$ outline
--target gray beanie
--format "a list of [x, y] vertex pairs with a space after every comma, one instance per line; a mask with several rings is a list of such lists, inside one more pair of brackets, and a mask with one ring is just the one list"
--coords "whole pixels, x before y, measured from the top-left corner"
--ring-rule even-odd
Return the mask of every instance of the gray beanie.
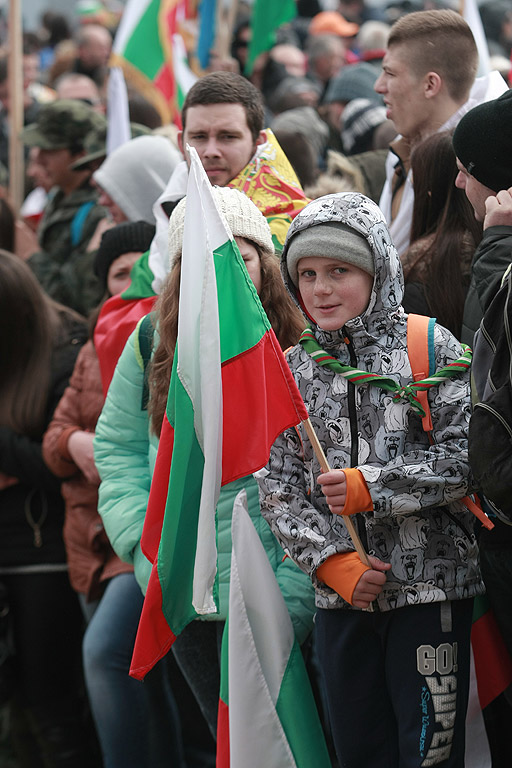
[[338, 75], [337, 75], [330, 80], [325, 94], [323, 98], [322, 103], [326, 104], [334, 102], [347, 103], [357, 98], [367, 98], [373, 103], [382, 104], [382, 97], [374, 91], [374, 85], [377, 79], [378, 75], [377, 69], [369, 63], [363, 62], [359, 62], [342, 68]]
[[304, 257], [320, 257], [334, 259], [351, 264], [374, 276], [375, 271], [373, 254], [367, 240], [351, 228], [339, 222], [325, 222], [300, 231], [291, 239], [286, 255], [288, 273], [294, 285], [298, 287], [298, 262]]
[[[224, 216], [233, 235], [242, 237], [258, 245], [264, 250], [272, 254], [275, 253], [270, 228], [266, 219], [254, 203], [243, 193], [236, 189], [228, 187], [213, 187], [212, 191], [218, 208]], [[169, 220], [169, 259], [171, 267], [182, 251], [186, 204], [186, 196], [175, 207]]]

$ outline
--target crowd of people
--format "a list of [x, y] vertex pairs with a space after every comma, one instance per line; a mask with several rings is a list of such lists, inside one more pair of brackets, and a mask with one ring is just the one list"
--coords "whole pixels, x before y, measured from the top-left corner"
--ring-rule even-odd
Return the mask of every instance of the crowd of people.
[[[25, 32], [23, 58], [25, 198], [19, 212], [9, 202], [10, 87], [7, 48], [0, 52], [0, 341], [4, 362], [0, 399], [0, 765], [11, 768], [207, 768], [215, 765], [223, 635], [228, 616], [234, 499], [245, 492], [249, 514], [271, 564], [303, 656], [333, 768], [509, 768], [512, 758], [507, 729], [512, 713], [511, 530], [502, 498], [493, 498], [493, 468], [482, 476], [483, 448], [470, 428], [475, 401], [495, 388], [489, 367], [509, 320], [488, 321], [494, 299], [501, 302], [512, 258], [512, 14], [505, 0], [487, 0], [480, 7], [492, 68], [484, 74], [471, 26], [449, 3], [388, 3], [297, 1], [297, 17], [277, 30], [275, 44], [248, 66], [252, 5], [239, 2], [228, 55], [215, 50], [185, 97], [178, 126], [165, 124], [154, 104], [131, 83], [127, 85], [131, 138], [107, 153], [109, 60], [120, 15], [97, 3], [84, 4], [76, 18], [47, 11], [38, 30]], [[255, 291], [300, 392], [324, 456], [302, 423], [276, 437], [265, 468], [222, 487], [216, 509], [218, 590], [217, 613], [190, 621], [142, 683], [128, 675], [152, 565], [141, 543], [177, 346], [190, 147], [196, 150]], [[476, 604], [486, 596], [501, 636], [500, 664], [509, 676], [483, 712], [483, 730], [467, 724], [473, 696], [471, 630]], [[172, 587], [185, 595], [192, 587], [183, 578]], [[472, 512], [478, 492], [486, 518]]]

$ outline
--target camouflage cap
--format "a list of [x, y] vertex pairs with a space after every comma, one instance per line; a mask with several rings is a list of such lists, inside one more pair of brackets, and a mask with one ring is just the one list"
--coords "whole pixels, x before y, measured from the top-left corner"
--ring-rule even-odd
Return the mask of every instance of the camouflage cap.
[[106, 126], [106, 120], [104, 116], [93, 110], [90, 106], [79, 100], [73, 99], [61, 99], [48, 104], [42, 107], [38, 114], [36, 122], [26, 127], [21, 133], [21, 137], [26, 145], [51, 150], [76, 148], [79, 152], [83, 147], [86, 135], [93, 129]]
[[[106, 141], [107, 125], [106, 121], [104, 125], [93, 128], [86, 136], [84, 142], [84, 149], [86, 154], [70, 165], [70, 168], [74, 170], [86, 170], [90, 164], [97, 160], [103, 160], [106, 156]], [[135, 138], [142, 135], [150, 134], [151, 130], [146, 126], [136, 123], [130, 123], [131, 133], [131, 138]]]

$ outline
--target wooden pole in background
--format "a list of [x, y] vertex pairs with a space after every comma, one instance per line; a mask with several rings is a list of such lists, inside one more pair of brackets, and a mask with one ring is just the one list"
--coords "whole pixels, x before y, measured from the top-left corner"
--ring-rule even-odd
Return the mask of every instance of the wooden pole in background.
[[24, 196], [24, 164], [23, 145], [20, 139], [20, 133], [23, 127], [24, 105], [23, 80], [22, 37], [21, 0], [10, 0], [9, 7], [8, 30], [9, 47], [8, 62], [8, 80], [10, 104], [9, 117], [9, 193], [10, 201], [16, 215], [18, 215]]
[[238, 0], [231, 0], [231, 1], [226, 13], [224, 0], [217, 0], [216, 11], [216, 23], [215, 46], [215, 50], [218, 56], [222, 58], [226, 58], [230, 55], [230, 51], [234, 25], [238, 8]]

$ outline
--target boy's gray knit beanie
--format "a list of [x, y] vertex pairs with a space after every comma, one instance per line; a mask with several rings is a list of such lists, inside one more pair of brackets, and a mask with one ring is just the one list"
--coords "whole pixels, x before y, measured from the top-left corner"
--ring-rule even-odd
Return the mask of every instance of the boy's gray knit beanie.
[[288, 272], [294, 285], [298, 287], [298, 262], [304, 257], [320, 257], [334, 259], [351, 264], [373, 275], [375, 274], [374, 257], [367, 240], [351, 228], [339, 222], [325, 222], [300, 231], [291, 239], [286, 255]]

